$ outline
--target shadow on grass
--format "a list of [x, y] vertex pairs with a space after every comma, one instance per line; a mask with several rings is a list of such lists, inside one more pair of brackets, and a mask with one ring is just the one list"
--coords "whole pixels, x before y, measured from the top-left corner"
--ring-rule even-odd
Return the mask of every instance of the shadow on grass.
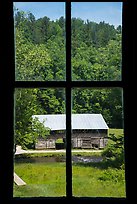
[[37, 155], [26, 155], [28, 154], [24, 155], [18, 156], [14, 159], [15, 163], [45, 163], [49, 162], [47, 163], [60, 162], [65, 162], [65, 160], [66, 160], [64, 155], [51, 155], [53, 154], [47, 155], [42, 154], [40, 155], [41, 154]]

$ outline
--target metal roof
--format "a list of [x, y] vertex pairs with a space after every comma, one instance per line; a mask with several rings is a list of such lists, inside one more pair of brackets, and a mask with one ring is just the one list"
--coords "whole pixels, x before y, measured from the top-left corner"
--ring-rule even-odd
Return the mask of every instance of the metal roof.
[[[108, 127], [102, 115], [100, 114], [72, 114], [72, 128], [73, 130], [82, 129], [108, 129]], [[44, 122], [45, 127], [49, 127], [52, 130], [65, 130], [66, 128], [66, 115], [64, 114], [55, 114], [53, 115], [35, 115], [31, 116], [34, 118], [36, 117], [38, 118], [40, 122]]]
[[75, 114], [73, 115], [72, 116], [72, 129], [108, 129], [108, 127], [102, 115], [100, 114]]

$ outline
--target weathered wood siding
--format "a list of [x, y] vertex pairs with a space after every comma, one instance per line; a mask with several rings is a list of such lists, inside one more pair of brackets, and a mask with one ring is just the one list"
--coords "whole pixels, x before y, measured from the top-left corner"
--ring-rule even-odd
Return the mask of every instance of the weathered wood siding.
[[55, 149], [55, 144], [56, 140], [60, 138], [64, 138], [65, 134], [63, 133], [57, 133], [55, 134], [56, 133], [52, 134], [45, 139], [43, 138], [39, 138], [35, 146], [35, 149], [40, 149], [38, 150], [43, 149]]
[[100, 134], [96, 133], [73, 133], [72, 136], [72, 144], [73, 148], [104, 148], [106, 146], [107, 142], [107, 134], [105, 133], [98, 133]]
[[[72, 133], [72, 147], [75, 148], [104, 148], [107, 144], [107, 132], [105, 133], [87, 133], [81, 132], [83, 133], [77, 132], [79, 133], [74, 132], [76, 133]], [[35, 148], [38, 149], [46, 149], [51, 148], [49, 149], [55, 148], [55, 144], [57, 139], [60, 138], [66, 138], [65, 134], [61, 133], [55, 134], [56, 133], [52, 134], [46, 139], [40, 138], [39, 138], [37, 143], [36, 144]]]
[[53, 139], [39, 139], [35, 146], [35, 149], [40, 149], [38, 150], [43, 149], [49, 149], [50, 147], [50, 149], [54, 148], [55, 150], [55, 141], [57, 140]]

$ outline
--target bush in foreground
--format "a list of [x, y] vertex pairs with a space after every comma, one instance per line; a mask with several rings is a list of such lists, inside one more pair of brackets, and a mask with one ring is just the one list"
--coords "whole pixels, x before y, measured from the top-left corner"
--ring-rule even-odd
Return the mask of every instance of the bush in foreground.
[[107, 145], [102, 154], [102, 156], [104, 156], [106, 161], [112, 165], [112, 166], [118, 168], [122, 168], [123, 170], [124, 166], [124, 135], [122, 134], [120, 135], [110, 134], [109, 139], [108, 145]]

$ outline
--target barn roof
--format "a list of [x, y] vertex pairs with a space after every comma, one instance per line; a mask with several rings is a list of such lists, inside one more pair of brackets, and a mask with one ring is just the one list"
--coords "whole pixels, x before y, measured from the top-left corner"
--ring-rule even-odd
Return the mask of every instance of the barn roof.
[[[108, 127], [102, 115], [100, 114], [72, 114], [72, 128], [73, 130], [82, 129], [108, 129]], [[57, 114], [53, 115], [34, 115], [32, 116], [33, 118], [37, 117], [41, 123], [42, 122], [44, 121], [45, 127], [49, 127], [52, 130], [65, 130], [66, 128], [66, 115], [64, 114]]]

